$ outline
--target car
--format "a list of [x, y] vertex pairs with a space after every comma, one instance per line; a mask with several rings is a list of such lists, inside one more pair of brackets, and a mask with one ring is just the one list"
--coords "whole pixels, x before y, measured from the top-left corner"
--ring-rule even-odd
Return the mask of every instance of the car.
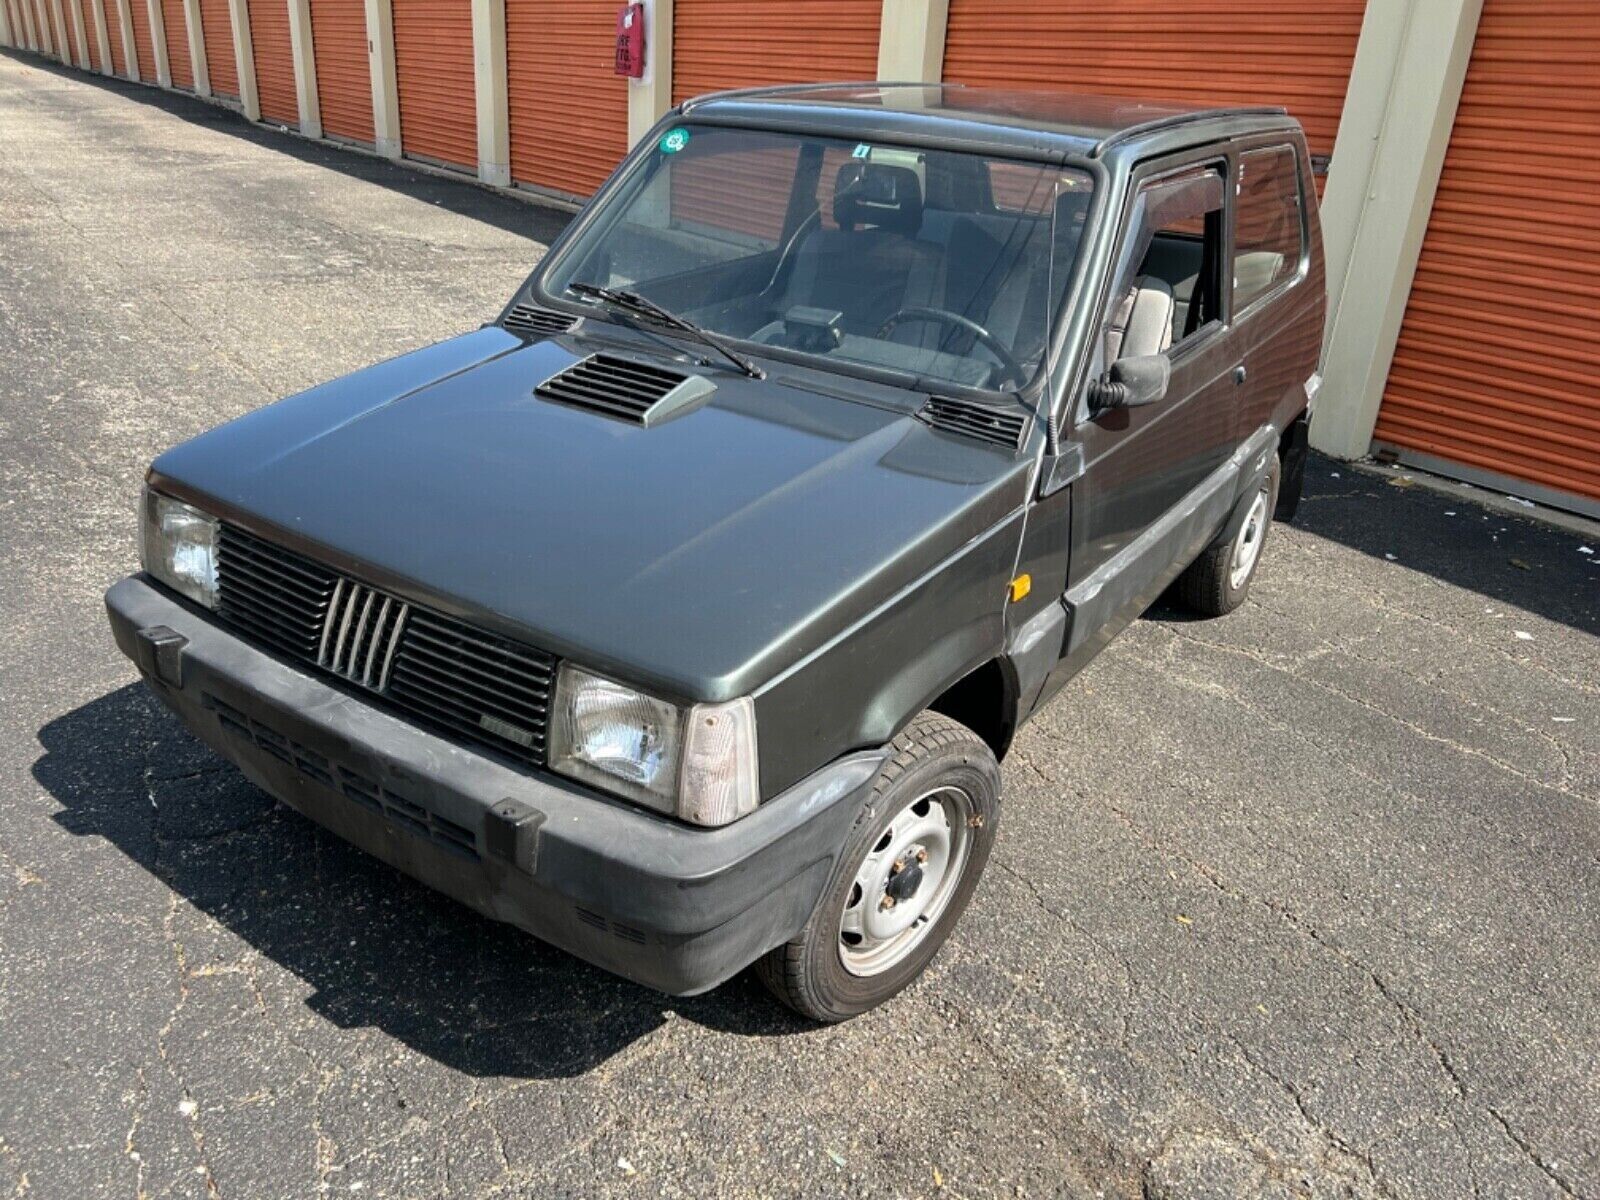
[[839, 1022], [887, 1001], [923, 973], [972, 898], [1001, 823], [1001, 763], [1020, 725], [1164, 593], [1206, 616], [1236, 609], [1250, 589], [1272, 521], [1292, 518], [1301, 487], [1325, 316], [1325, 280], [1312, 165], [1301, 128], [1280, 109], [1202, 109], [1118, 99], [933, 85], [829, 84], [716, 93], [674, 108], [578, 214], [493, 323], [262, 408], [163, 453], [149, 469], [140, 508], [141, 569], [105, 597], [116, 642], [186, 726], [271, 795], [408, 875], [601, 967], [669, 994], [699, 994], [751, 966], [780, 998], [809, 1019]]

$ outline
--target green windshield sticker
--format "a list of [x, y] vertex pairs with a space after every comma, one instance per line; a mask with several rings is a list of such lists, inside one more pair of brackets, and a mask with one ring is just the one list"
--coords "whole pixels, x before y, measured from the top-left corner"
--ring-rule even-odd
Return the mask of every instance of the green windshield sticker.
[[852, 158], [859, 159], [864, 159], [868, 158], [871, 152], [871, 146], [865, 143], [861, 143], [856, 146], [852, 154]]
[[684, 149], [689, 142], [690, 134], [688, 130], [680, 127], [671, 130], [662, 136], [658, 144], [660, 151], [667, 154], [674, 154]]

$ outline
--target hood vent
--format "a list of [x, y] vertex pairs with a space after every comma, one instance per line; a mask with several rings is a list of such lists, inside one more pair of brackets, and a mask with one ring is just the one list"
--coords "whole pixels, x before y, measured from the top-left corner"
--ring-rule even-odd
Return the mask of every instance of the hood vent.
[[615, 418], [647, 426], [679, 413], [709, 397], [716, 387], [705, 378], [606, 353], [596, 353], [550, 377], [535, 388], [535, 394], [544, 399], [591, 410]]
[[503, 321], [503, 327], [515, 334], [527, 337], [558, 334], [571, 330], [579, 319], [575, 316], [525, 304], [518, 304], [512, 308]]
[[980, 403], [952, 398], [935, 396], [930, 398], [918, 415], [934, 428], [998, 445], [1014, 451], [1020, 448], [1028, 420], [1027, 413], [1012, 409], [996, 409]]

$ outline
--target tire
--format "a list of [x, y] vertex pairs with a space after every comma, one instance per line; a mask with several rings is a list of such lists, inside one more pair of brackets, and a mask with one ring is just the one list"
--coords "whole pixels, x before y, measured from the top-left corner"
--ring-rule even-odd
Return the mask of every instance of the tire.
[[1223, 532], [1178, 578], [1173, 592], [1183, 605], [1204, 616], [1217, 617], [1231, 613], [1243, 603], [1258, 568], [1277, 502], [1282, 467], [1279, 458], [1274, 454], [1267, 469], [1255, 486], [1242, 497]]
[[[933, 958], [966, 908], [992, 848], [999, 816], [1000, 772], [992, 750], [968, 728], [944, 716], [924, 711], [891, 743], [892, 755], [881, 769], [839, 856], [835, 870], [807, 924], [795, 939], [773, 950], [756, 964], [757, 975], [780, 1000], [802, 1015], [820, 1022], [840, 1022], [883, 1004], [914, 981]], [[883, 927], [910, 920], [902, 934], [882, 938]], [[941, 848], [939, 828], [946, 828], [948, 840]], [[870, 877], [869, 889], [859, 888], [862, 877]], [[887, 885], [875, 887], [887, 871]]]

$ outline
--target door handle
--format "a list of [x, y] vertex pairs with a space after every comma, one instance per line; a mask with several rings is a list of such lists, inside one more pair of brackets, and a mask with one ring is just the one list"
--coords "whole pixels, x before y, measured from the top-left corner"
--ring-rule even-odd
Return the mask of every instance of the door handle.
[[1234, 368], [1233, 373], [1233, 378], [1236, 385], [1241, 385], [1246, 382], [1248, 375], [1247, 368], [1243, 363]]

